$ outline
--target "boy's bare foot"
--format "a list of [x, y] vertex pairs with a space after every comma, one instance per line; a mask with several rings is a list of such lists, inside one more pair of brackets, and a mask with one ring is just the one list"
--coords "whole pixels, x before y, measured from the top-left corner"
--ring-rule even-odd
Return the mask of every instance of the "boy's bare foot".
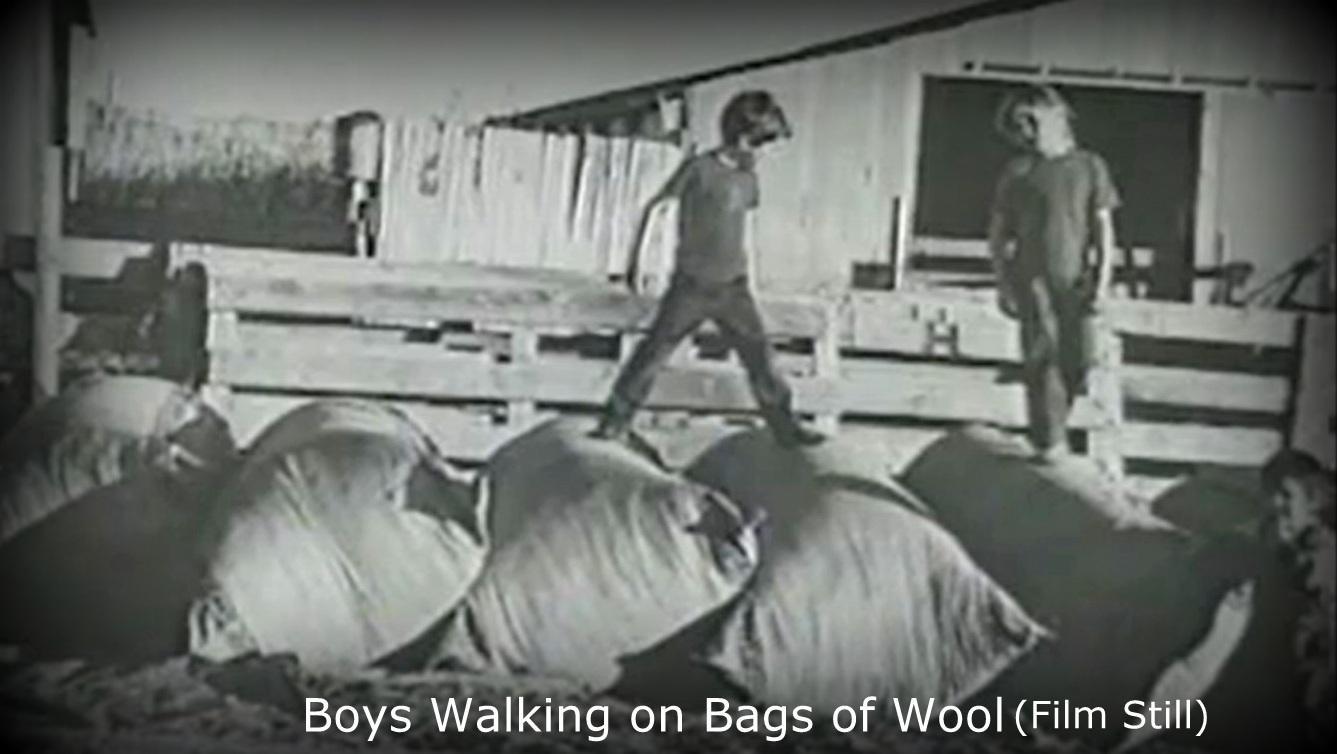
[[1048, 464], [1054, 464], [1071, 455], [1071, 450], [1066, 443], [1060, 442], [1045, 448], [1037, 449], [1033, 457], [1037, 463]]
[[588, 434], [591, 438], [618, 442], [626, 441], [629, 433], [628, 428], [624, 426], [620, 426], [606, 422], [600, 422], [598, 426]]

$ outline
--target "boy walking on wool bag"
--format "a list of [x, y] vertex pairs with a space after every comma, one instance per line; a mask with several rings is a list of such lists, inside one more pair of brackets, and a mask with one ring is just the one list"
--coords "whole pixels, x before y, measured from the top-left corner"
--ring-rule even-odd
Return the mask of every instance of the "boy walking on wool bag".
[[[792, 412], [790, 387], [777, 371], [749, 281], [749, 260], [745, 242], [748, 213], [759, 205], [759, 191], [754, 166], [758, 147], [790, 135], [787, 118], [768, 92], [748, 91], [735, 96], [726, 106], [721, 117], [722, 145], [687, 160], [646, 208], [637, 236], [637, 250], [652, 212], [663, 200], [679, 200], [679, 236], [672, 280], [646, 337], [642, 340], [616, 380], [595, 435], [615, 440], [627, 434], [633, 415], [649, 393], [656, 375], [675, 348], [707, 319], [714, 321], [742, 360], [760, 411], [779, 443], [788, 446], [815, 444], [825, 438], [801, 425]], [[638, 261], [634, 253], [629, 276], [635, 286]]]
[[1068, 453], [1066, 427], [1074, 396], [1084, 391], [1090, 356], [1090, 320], [1100, 301], [1107, 296], [1115, 241], [1112, 214], [1121, 202], [1103, 158], [1078, 146], [1071, 128], [1072, 111], [1060, 94], [1050, 86], [1033, 86], [1005, 100], [999, 112], [998, 129], [1024, 152], [1007, 165], [997, 185], [989, 230], [989, 246], [996, 271], [1000, 306], [1007, 315], [1020, 319], [1031, 442], [1039, 459], [1053, 460]]

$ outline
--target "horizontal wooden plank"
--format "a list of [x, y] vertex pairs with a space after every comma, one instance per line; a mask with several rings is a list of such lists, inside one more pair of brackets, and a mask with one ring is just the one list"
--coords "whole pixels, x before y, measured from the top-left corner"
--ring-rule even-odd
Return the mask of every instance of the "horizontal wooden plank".
[[[1027, 422], [1024, 386], [1019, 382], [1000, 382], [998, 369], [929, 363], [913, 363], [866, 359], [845, 359], [840, 365], [842, 409], [848, 413], [909, 417], [942, 421], [991, 423], [1007, 427], [1021, 427]], [[1080, 430], [1101, 423], [1102, 411], [1091, 399], [1082, 396], [1075, 403], [1069, 426]]]
[[1285, 378], [1168, 367], [1125, 364], [1120, 372], [1126, 400], [1149, 403], [1222, 410], [1247, 411], [1278, 414], [1286, 411], [1290, 394], [1290, 382]]
[[935, 257], [950, 257], [986, 260], [990, 258], [990, 254], [987, 241], [983, 239], [962, 239], [925, 236], [917, 236], [912, 241], [910, 247], [911, 253]]
[[[274, 328], [273, 333], [256, 324], [244, 340], [214, 348], [210, 380], [223, 384], [270, 390], [309, 390], [461, 400], [514, 401], [518, 400], [595, 406], [604, 400], [619, 367], [611, 360], [587, 360], [564, 354], [547, 354], [526, 363], [497, 363], [486, 353], [453, 353], [432, 344], [326, 342], [293, 336], [289, 328]], [[907, 417], [952, 422], [983, 422], [1020, 427], [1026, 420], [1024, 389], [1020, 384], [999, 383], [995, 369], [848, 359], [830, 379], [814, 377], [810, 358], [782, 354], [776, 359], [794, 387], [798, 410], [816, 413], [851, 413], [880, 417]], [[754, 403], [745, 373], [734, 363], [701, 360], [676, 362], [660, 374], [646, 406], [718, 411], [752, 410]], [[1103, 414], [1091, 401], [1081, 398], [1074, 409], [1073, 427], [1089, 427], [1099, 423]]]
[[[215, 350], [212, 354], [210, 380], [223, 384], [255, 388], [315, 390], [359, 394], [414, 396], [463, 400], [530, 401], [595, 406], [605, 400], [619, 365], [575, 358], [551, 358], [529, 363], [495, 363], [485, 355], [450, 353], [438, 348], [402, 345], [382, 349], [332, 350], [243, 345]], [[659, 376], [646, 405], [672, 408], [746, 411], [754, 406], [746, 379], [740, 370], [723, 363], [717, 366], [668, 367]], [[799, 410], [830, 411], [838, 407], [839, 399], [834, 381], [805, 378], [792, 380]]]
[[[250, 295], [250, 305], [259, 305], [267, 298], [278, 312], [286, 309], [280, 298], [285, 290], [291, 295], [319, 292], [300, 289], [305, 285], [329, 286], [330, 297], [357, 298], [354, 289], [367, 286], [362, 297], [400, 294], [411, 288], [439, 292], [480, 288], [515, 288], [528, 291], [547, 291], [558, 298], [604, 293], [616, 298], [621, 289], [589, 276], [565, 272], [476, 265], [399, 264], [330, 255], [206, 245], [178, 244], [172, 248], [172, 265], [179, 266], [194, 261], [203, 262], [217, 278], [235, 278], [253, 286], [258, 281], [280, 281]], [[1109, 301], [1109, 311], [1119, 332], [1134, 335], [1280, 347], [1294, 345], [1296, 314], [1270, 310], [1204, 306], [1178, 302], [1118, 299]], [[993, 309], [991, 291], [859, 292], [844, 297], [855, 314], [851, 345], [859, 346], [862, 333], [875, 332], [878, 323], [901, 321], [896, 315], [908, 307], [948, 310], [949, 319], [971, 323], [1007, 319]], [[794, 304], [803, 309], [821, 309], [821, 303], [813, 299], [802, 303], [791, 297], [774, 297], [770, 305]], [[244, 307], [247, 301], [228, 302], [226, 296], [212, 305]], [[827, 303], [838, 305], [846, 303], [835, 299]]]
[[[419, 335], [411, 326], [385, 323], [369, 324], [365, 326], [352, 326], [305, 323], [275, 323], [244, 320], [237, 323], [231, 336], [234, 343], [249, 343], [257, 339], [267, 339], [271, 342], [277, 338], [287, 339], [296, 344], [317, 345], [324, 348], [348, 348], [355, 349], [400, 345], [423, 345], [413, 339]], [[509, 339], [505, 334], [488, 332], [442, 332], [430, 334], [433, 338], [431, 344], [438, 348], [473, 351], [504, 352]]]
[[1122, 454], [1127, 458], [1169, 462], [1215, 464], [1231, 466], [1260, 466], [1283, 445], [1280, 432], [1265, 429], [1165, 423], [1129, 422], [1120, 427], [1119, 441]]
[[[937, 334], [949, 340], [952, 329], [956, 332], [956, 351], [961, 357], [1008, 361], [1019, 359], [1020, 349], [1017, 323], [996, 310], [993, 291], [908, 291], [886, 292], [860, 291], [849, 293], [843, 341], [848, 347], [904, 353], [931, 353]], [[1155, 338], [1191, 340], [1262, 347], [1287, 348], [1295, 347], [1297, 315], [1281, 311], [1208, 306], [1162, 301], [1111, 299], [1106, 310], [1114, 328], [1121, 334]]]
[[[212, 277], [207, 304], [214, 310], [231, 310], [244, 313], [363, 318], [422, 322], [465, 321], [534, 327], [557, 331], [619, 330], [648, 328], [659, 299], [635, 295], [616, 285], [480, 287], [461, 283], [311, 280], [259, 277]], [[768, 331], [777, 336], [813, 337], [822, 332], [828, 317], [826, 308], [818, 303], [765, 297], [759, 303]]]
[[[916, 236], [911, 243], [911, 253], [938, 258], [988, 260], [990, 256], [987, 240], [983, 239], [968, 239], [925, 236]], [[1116, 252], [1114, 263], [1120, 268], [1126, 264], [1130, 255], [1135, 266], [1144, 267], [1151, 264], [1155, 253], [1153, 249], [1140, 247], [1129, 249], [1121, 249]]]
[[1177, 302], [1124, 299], [1108, 301], [1108, 312], [1120, 334], [1159, 338], [1191, 340], [1244, 345], [1284, 348], [1296, 346], [1297, 314], [1271, 310], [1199, 305]]
[[154, 245], [140, 241], [134, 241], [63, 237], [57, 258], [58, 265], [63, 275], [93, 278], [115, 278], [128, 260], [144, 260], [151, 256]]
[[994, 361], [1018, 361], [1021, 355], [1019, 330], [1015, 321], [1004, 316], [988, 301], [923, 293], [875, 293], [857, 292], [849, 295], [844, 320], [843, 345], [853, 349], [914, 355], [927, 355]]
[[466, 287], [532, 287], [537, 285], [598, 286], [606, 283], [593, 276], [558, 270], [493, 266], [472, 263], [422, 262], [391, 262], [379, 259], [367, 259], [341, 254], [304, 252], [207, 244], [178, 243], [170, 246], [169, 257], [172, 270], [199, 263], [219, 277], [293, 278], [355, 284], [361, 282], [414, 284], [419, 282]]

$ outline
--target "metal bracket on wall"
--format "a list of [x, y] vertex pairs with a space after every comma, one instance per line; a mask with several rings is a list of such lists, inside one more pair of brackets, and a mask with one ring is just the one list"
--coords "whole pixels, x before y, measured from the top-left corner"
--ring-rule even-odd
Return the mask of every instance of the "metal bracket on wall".
[[959, 355], [959, 325], [950, 319], [947, 310], [939, 309], [934, 317], [925, 321], [926, 331], [925, 353], [936, 356], [955, 357]]

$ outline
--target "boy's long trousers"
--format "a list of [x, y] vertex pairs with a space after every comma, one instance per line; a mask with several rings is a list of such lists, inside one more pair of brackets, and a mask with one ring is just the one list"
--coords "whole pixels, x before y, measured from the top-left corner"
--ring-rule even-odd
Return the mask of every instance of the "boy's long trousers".
[[731, 347], [738, 355], [748, 375], [753, 394], [765, 420], [778, 433], [791, 433], [798, 424], [791, 411], [792, 393], [785, 380], [777, 372], [761, 318], [746, 277], [723, 283], [705, 282], [679, 275], [674, 278], [644, 339], [640, 342], [615, 382], [605, 416], [614, 425], [625, 426], [649, 394], [657, 374], [679, 343], [707, 320], [715, 322]]
[[1036, 448], [1044, 449], [1066, 440], [1067, 422], [1074, 398], [1086, 391], [1086, 378], [1091, 358], [1091, 310], [1088, 298], [1078, 286], [1064, 287], [1054, 286], [1037, 277], [1023, 283], [1018, 289], [1018, 299], [1031, 441]]

